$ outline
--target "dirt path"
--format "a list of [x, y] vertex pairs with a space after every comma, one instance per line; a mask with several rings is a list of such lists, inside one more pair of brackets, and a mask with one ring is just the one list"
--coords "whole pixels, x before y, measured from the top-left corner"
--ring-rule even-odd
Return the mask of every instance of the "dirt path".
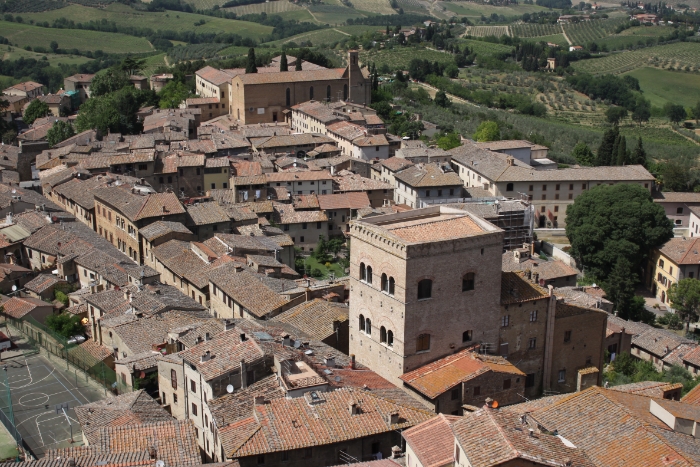
[[[451, 93], [446, 93], [446, 95], [451, 102], [454, 102], [475, 107], [480, 107], [473, 103], [454, 95], [450, 94]], [[411, 84], [417, 85], [426, 89], [432, 99], [439, 89], [425, 83], [416, 82]]]
[[352, 35], [342, 31], [336, 28], [333, 28], [333, 30], [347, 36], [350, 36], [351, 38]]
[[308, 12], [309, 12], [316, 22], [320, 24], [320, 22], [316, 17], [312, 11], [310, 9], [306, 8]]
[[569, 45], [573, 45], [572, 41], [569, 39], [567, 35], [563, 26], [564, 25], [561, 25], [562, 33], [567, 41]]

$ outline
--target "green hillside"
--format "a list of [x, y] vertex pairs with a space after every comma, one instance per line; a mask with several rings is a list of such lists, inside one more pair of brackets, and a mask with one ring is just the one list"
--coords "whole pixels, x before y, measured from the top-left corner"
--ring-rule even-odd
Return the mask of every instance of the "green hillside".
[[39, 46], [49, 48], [51, 41], [57, 41], [60, 49], [77, 49], [81, 51], [92, 51], [101, 50], [108, 53], [141, 53], [150, 52], [154, 50], [146, 39], [115, 33], [108, 33], [93, 31], [44, 28], [30, 25], [3, 21], [0, 25], [1, 35], [7, 38], [12, 44], [16, 44], [20, 47], [30, 46], [35, 47]]

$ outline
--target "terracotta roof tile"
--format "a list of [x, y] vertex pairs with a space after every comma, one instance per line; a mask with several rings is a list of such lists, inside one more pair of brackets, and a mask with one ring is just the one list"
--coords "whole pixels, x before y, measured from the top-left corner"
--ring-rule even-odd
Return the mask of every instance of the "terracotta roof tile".
[[350, 193], [338, 194], [322, 195], [318, 196], [319, 203], [321, 210], [348, 209], [354, 210], [369, 207], [371, 206], [370, 202], [366, 192], [348, 192]]
[[111, 398], [76, 407], [75, 412], [84, 434], [91, 445], [100, 442], [100, 430], [105, 427], [125, 425], [136, 425], [161, 421], [172, 421], [172, 417], [154, 400], [143, 389]]
[[346, 68], [338, 68], [334, 69], [325, 69], [311, 70], [263, 73], [246, 74], [238, 75], [237, 78], [245, 85], [269, 84], [274, 83], [287, 83], [313, 81], [321, 81], [341, 79], [346, 71]]
[[334, 322], [346, 322], [349, 317], [348, 305], [330, 302], [320, 299], [315, 299], [296, 306], [273, 318], [272, 321], [276, 321], [288, 323], [305, 332], [317, 339], [322, 341], [335, 333]]
[[[662, 464], [675, 467], [697, 465], [697, 461], [689, 460], [688, 448], [678, 441], [661, 435], [661, 433], [673, 433], [664, 423], [649, 412], [650, 398], [640, 395], [593, 387], [583, 391], [554, 399], [544, 398], [542, 407], [534, 409], [528, 416], [548, 430], [557, 432], [579, 448], [583, 449], [596, 466], [606, 466], [643, 467]], [[517, 413], [518, 405], [509, 408]], [[698, 442], [693, 440], [695, 446]]]
[[278, 309], [288, 303], [288, 300], [274, 291], [258, 278], [254, 275], [246, 271], [236, 272], [236, 265], [229, 263], [212, 272], [210, 276], [210, 281], [230, 297], [255, 316], [262, 318], [269, 313]]
[[437, 397], [458, 384], [490, 371], [524, 376], [525, 374], [504, 358], [477, 354], [471, 349], [466, 349], [428, 364], [401, 375], [400, 379], [413, 388], [430, 399]]
[[[249, 421], [242, 421], [247, 427], [247, 439], [239, 439], [240, 447], [227, 455], [237, 458], [272, 452], [284, 451], [337, 443], [343, 441], [406, 428], [429, 419], [433, 416], [430, 412], [400, 405], [380, 397], [371, 392], [354, 389], [343, 388], [332, 392], [318, 393], [319, 401], [313, 401], [308, 393], [303, 397], [292, 399], [275, 399], [266, 404], [254, 406], [255, 418], [251, 417], [258, 427]], [[351, 414], [347, 407], [351, 400], [356, 404], [361, 412], [357, 414]], [[393, 412], [398, 415], [393, 424], [388, 416]]]
[[440, 414], [432, 419], [405, 430], [402, 434], [403, 437], [410, 446], [413, 453], [417, 456], [418, 460], [423, 467], [442, 467], [450, 464], [454, 462], [454, 449], [455, 437], [450, 426], [463, 417]]
[[660, 249], [660, 253], [678, 265], [700, 264], [700, 238], [673, 238], [663, 245]]
[[529, 427], [523, 423], [518, 415], [505, 412], [498, 412], [489, 408], [483, 408], [464, 417], [452, 425], [452, 430], [458, 443], [464, 452], [471, 467], [488, 467], [502, 465], [511, 462], [515, 465], [519, 465], [518, 460], [529, 464], [555, 467], [566, 465], [585, 467], [595, 467], [595, 463], [591, 461], [580, 446], [576, 448], [567, 446], [557, 435], [541, 432], [531, 436], [528, 431]]

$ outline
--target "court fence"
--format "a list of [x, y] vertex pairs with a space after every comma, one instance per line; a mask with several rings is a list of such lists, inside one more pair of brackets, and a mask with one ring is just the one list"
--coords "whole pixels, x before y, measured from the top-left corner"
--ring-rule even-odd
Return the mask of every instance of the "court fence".
[[11, 394], [9, 390], [9, 382], [7, 372], [0, 370], [0, 420], [16, 443], [18, 449], [17, 454], [16, 461], [20, 462], [24, 451], [24, 460], [29, 460], [28, 458], [36, 459], [36, 457], [22, 437], [17, 428], [14, 417], [14, 412], [11, 400]]
[[58, 357], [66, 362], [66, 366], [71, 365], [80, 370], [106, 390], [116, 395], [134, 391], [134, 387], [125, 383], [111, 367], [101, 358], [90, 351], [87, 347], [72, 339], [68, 339], [28, 315], [22, 318], [15, 318], [0, 311], [2, 316], [27, 339], [30, 346], [43, 348], [50, 354]]

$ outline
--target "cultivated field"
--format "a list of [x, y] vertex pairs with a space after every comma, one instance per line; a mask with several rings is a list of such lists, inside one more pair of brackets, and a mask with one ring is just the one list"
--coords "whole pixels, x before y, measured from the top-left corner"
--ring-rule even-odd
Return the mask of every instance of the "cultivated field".
[[92, 31], [45, 28], [24, 24], [4, 22], [0, 23], [0, 31], [12, 44], [16, 44], [21, 47], [29, 46], [34, 47], [39, 46], [48, 48], [52, 41], [57, 41], [61, 49], [77, 49], [83, 51], [91, 51], [100, 50], [110, 53], [141, 53], [153, 51], [152, 47], [146, 39], [115, 33], [108, 33]]
[[308, 7], [308, 9], [316, 21], [322, 24], [343, 24], [346, 20], [351, 18], [366, 17], [366, 15], [352, 8], [346, 7], [339, 4], [337, 5], [313, 5]]
[[531, 24], [525, 23], [523, 24], [514, 24], [510, 26], [511, 35], [519, 37], [527, 38], [561, 34], [562, 30], [561, 26], [556, 24]]
[[277, 15], [287, 20], [293, 20], [311, 22], [315, 21], [313, 17], [306, 8], [303, 8], [285, 0], [280, 0], [272, 2], [244, 5], [236, 7], [226, 8], [225, 10], [236, 13], [237, 15], [258, 14], [264, 12], [269, 15]]
[[504, 35], [510, 35], [508, 26], [467, 26], [465, 31], [464, 36], [483, 37], [491, 36], [500, 37]]
[[607, 73], [618, 74], [645, 67], [683, 69], [689, 71], [700, 71], [700, 45], [696, 43], [679, 42], [676, 43], [611, 54], [607, 56], [575, 62], [571, 64], [576, 70], [598, 75]]
[[407, 70], [410, 62], [413, 58], [428, 60], [431, 62], [450, 63], [454, 60], [452, 54], [436, 51], [424, 49], [417, 49], [407, 47], [403, 48], [398, 48], [391, 50], [373, 50], [360, 52], [360, 60], [362, 64], [375, 63], [378, 68], [385, 64], [392, 70]]
[[[37, 22], [47, 21], [50, 23], [56, 19], [63, 17], [79, 22], [100, 21], [104, 19], [111, 22], [115, 22], [118, 26], [130, 26], [158, 30], [191, 31], [199, 33], [209, 32], [220, 33], [236, 33], [243, 37], [259, 38], [272, 32], [272, 27], [250, 22], [231, 20], [175, 11], [155, 12], [138, 11], [121, 4], [112, 4], [105, 8], [95, 8], [73, 5], [61, 9], [38, 13], [25, 14], [25, 21], [32, 19]], [[205, 21], [204, 25], [194, 26], [199, 21]]]
[[638, 79], [645, 98], [649, 99], [654, 106], [662, 107], [668, 102], [685, 106], [688, 106], [700, 100], [700, 74], [663, 70], [656, 68], [645, 67], [626, 73]]
[[575, 45], [585, 44], [607, 36], [614, 33], [617, 27], [628, 20], [627, 18], [614, 19], [587, 21], [580, 22], [580, 23], [564, 25], [564, 30], [567, 36], [572, 42]]
[[459, 16], [478, 17], [482, 15], [489, 16], [494, 13], [506, 16], [520, 16], [525, 13], [529, 13], [543, 11], [547, 11], [547, 8], [542, 7], [535, 5], [527, 5], [523, 4], [506, 6], [496, 6], [463, 1], [456, 1], [454, 2], [438, 2], [437, 6], [441, 7]]
[[668, 36], [673, 30], [669, 27], [653, 27], [641, 26], [628, 29], [619, 34], [614, 34], [595, 41], [600, 46], [605, 44], [609, 50], [620, 50], [632, 46], [638, 46], [655, 42], [661, 36]]
[[79, 65], [91, 61], [91, 59], [80, 55], [56, 54], [42, 54], [25, 50], [20, 48], [6, 45], [0, 45], [0, 59], [5, 60], [16, 60], [20, 58], [42, 60], [45, 56], [51, 65], [55, 66], [61, 63], [69, 65]]
[[398, 13], [391, 7], [389, 0], [352, 0], [351, 2], [354, 8], [361, 11], [366, 12], [373, 13], [381, 15], [390, 15]]
[[428, 8], [428, 2], [419, 0], [397, 0], [399, 7], [403, 8], [406, 13], [412, 13], [427, 14]]
[[463, 48], [465, 44], [469, 46], [470, 49], [478, 55], [491, 55], [504, 52], [510, 52], [512, 49], [512, 47], [505, 45], [482, 41], [476, 40], [460, 39], [456, 42]]

